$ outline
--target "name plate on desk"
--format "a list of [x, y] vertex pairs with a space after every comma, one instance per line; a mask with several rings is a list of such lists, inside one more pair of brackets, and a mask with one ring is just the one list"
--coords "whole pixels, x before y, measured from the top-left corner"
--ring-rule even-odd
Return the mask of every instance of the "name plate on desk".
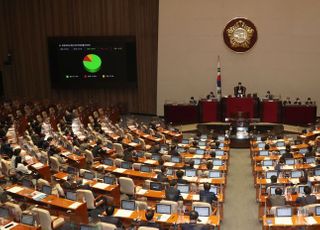
[[11, 188], [6, 191], [13, 193], [17, 193], [23, 190], [24, 188], [19, 186], [15, 186]]

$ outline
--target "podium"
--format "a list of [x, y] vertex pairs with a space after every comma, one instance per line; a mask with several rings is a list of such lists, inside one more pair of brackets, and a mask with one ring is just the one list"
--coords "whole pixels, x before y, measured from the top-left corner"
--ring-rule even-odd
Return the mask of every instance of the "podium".
[[220, 120], [218, 110], [219, 112], [219, 102], [216, 100], [203, 100], [199, 101], [200, 118], [200, 122], [215, 122]]
[[317, 108], [316, 106], [298, 105], [287, 105], [282, 107], [282, 122], [286, 124], [302, 125], [306, 125], [309, 123], [314, 123], [316, 122]]
[[258, 117], [258, 99], [249, 97], [244, 98], [234, 97], [230, 97], [222, 99], [223, 115], [222, 114], [223, 119], [233, 117], [234, 114], [243, 113], [248, 113], [248, 118], [253, 118]]
[[264, 122], [277, 123], [281, 123], [281, 114], [282, 102], [278, 100], [263, 100], [261, 103], [260, 109], [261, 117], [261, 121]]
[[164, 107], [164, 117], [166, 122], [171, 122], [175, 124], [183, 124], [198, 123], [199, 119], [198, 118], [198, 107], [197, 105], [183, 104], [165, 104]]

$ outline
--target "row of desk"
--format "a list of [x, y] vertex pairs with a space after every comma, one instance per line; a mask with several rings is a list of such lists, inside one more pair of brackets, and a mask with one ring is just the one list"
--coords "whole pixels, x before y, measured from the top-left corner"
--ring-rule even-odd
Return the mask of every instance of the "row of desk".
[[238, 98], [230, 97], [228, 98], [223, 98], [221, 103], [216, 100], [206, 101], [208, 100], [201, 100], [198, 105], [182, 104], [164, 104], [164, 115], [166, 122], [171, 122], [177, 124], [181, 124], [205, 122], [212, 122], [223, 121], [227, 118], [233, 117], [235, 114], [240, 113], [247, 114], [249, 118], [260, 118], [262, 122], [281, 123], [290, 124], [305, 125], [309, 123], [313, 123], [316, 121], [317, 113], [317, 106], [295, 105], [282, 106], [282, 102], [278, 100], [264, 100], [260, 102], [257, 98]]

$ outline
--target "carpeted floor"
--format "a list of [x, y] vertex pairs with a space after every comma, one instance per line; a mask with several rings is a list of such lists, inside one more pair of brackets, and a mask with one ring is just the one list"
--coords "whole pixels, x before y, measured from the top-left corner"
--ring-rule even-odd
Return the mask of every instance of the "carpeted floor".
[[258, 206], [255, 200], [255, 191], [253, 182], [253, 178], [251, 169], [250, 156], [249, 149], [231, 149], [230, 152], [231, 157], [229, 171], [227, 179], [226, 197], [224, 205], [224, 219], [220, 229], [227, 230], [257, 230], [262, 228], [258, 220]]

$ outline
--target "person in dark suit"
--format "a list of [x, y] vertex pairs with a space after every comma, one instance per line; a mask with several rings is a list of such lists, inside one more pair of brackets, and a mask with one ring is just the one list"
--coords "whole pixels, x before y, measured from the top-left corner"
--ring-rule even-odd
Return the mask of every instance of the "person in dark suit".
[[205, 183], [204, 186], [204, 190], [200, 190], [200, 194], [199, 192], [200, 197], [200, 201], [212, 204], [217, 201], [218, 201], [218, 199], [215, 193], [211, 192], [210, 191], [211, 185], [209, 183]]
[[182, 170], [178, 170], [177, 172], [176, 170], [176, 174], [177, 180], [176, 178], [176, 183], [181, 184], [187, 184], [188, 182], [184, 179], [181, 178], [184, 176], [184, 172]]
[[123, 228], [122, 223], [120, 219], [116, 217], [113, 217], [114, 209], [114, 207], [112, 206], [107, 206], [105, 212], [106, 212], [106, 216], [104, 216], [100, 217], [100, 221], [103, 222], [113, 224], [117, 226], [117, 228], [121, 228], [121, 229]]
[[96, 145], [93, 147], [92, 152], [92, 153], [95, 158], [100, 157], [106, 152], [102, 149], [102, 142], [99, 138], [96, 142]]
[[160, 225], [153, 220], [154, 214], [154, 210], [150, 210], [150, 209], [146, 211], [145, 215], [146, 221], [141, 223], [140, 226], [140, 227], [142, 226], [146, 227], [159, 228], [160, 230]]
[[165, 194], [166, 200], [177, 201], [179, 200], [180, 196], [180, 192], [176, 187], [176, 182], [175, 180], [171, 180], [169, 183], [169, 188], [165, 190]]
[[194, 169], [194, 162], [195, 161], [191, 160], [188, 165], [185, 166], [185, 169]]
[[190, 221], [189, 223], [185, 223], [181, 225], [181, 229], [184, 230], [209, 230], [210, 228], [210, 226], [202, 224], [197, 224], [197, 222], [199, 215], [197, 211], [192, 210], [189, 215], [190, 217]]
[[166, 173], [166, 168], [165, 166], [161, 166], [161, 170], [160, 168], [161, 172], [157, 175], [157, 181], [162, 182], [167, 182], [168, 180], [168, 179], [165, 173]]
[[239, 84], [235, 87], [234, 88], [234, 96], [237, 97], [245, 97], [246, 89], [246, 87], [242, 86], [242, 83], [240, 82], [237, 83]]
[[305, 205], [313, 204], [317, 202], [317, 199], [315, 195], [311, 195], [312, 190], [311, 189], [309, 186], [305, 186], [304, 189], [305, 196], [301, 197], [298, 197], [296, 201], [296, 203], [304, 206]]

